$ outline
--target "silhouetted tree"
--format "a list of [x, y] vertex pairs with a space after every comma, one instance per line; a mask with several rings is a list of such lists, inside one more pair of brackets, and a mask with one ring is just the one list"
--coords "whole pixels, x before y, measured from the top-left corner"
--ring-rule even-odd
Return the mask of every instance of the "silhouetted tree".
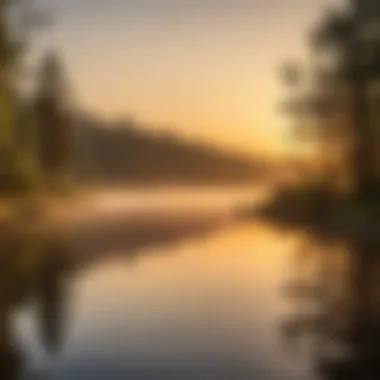
[[71, 154], [73, 141], [71, 133], [70, 120], [70, 106], [69, 101], [68, 86], [60, 59], [55, 52], [49, 52], [43, 58], [39, 74], [35, 104], [35, 108], [37, 121], [38, 139], [38, 153], [39, 163], [43, 172], [46, 176], [48, 181], [55, 180], [61, 181], [66, 172]]
[[0, 5], [0, 184], [3, 190], [14, 185], [12, 176], [15, 176], [16, 165], [16, 160], [14, 148], [14, 121], [16, 114], [14, 107], [14, 99], [15, 81], [14, 72], [19, 62], [19, 47], [17, 42], [12, 36], [9, 24], [11, 2], [1, 2]]
[[36, 174], [35, 169], [35, 150], [34, 129], [32, 113], [19, 88], [19, 84], [24, 80], [22, 75], [23, 61], [23, 55], [27, 42], [27, 35], [31, 29], [33, 23], [37, 24], [37, 14], [31, 0], [1, 0], [0, 5], [0, 191], [10, 192], [28, 188], [33, 184]]
[[352, 0], [350, 11], [330, 14], [323, 23], [319, 31], [319, 46], [323, 48], [334, 48], [337, 56], [339, 70], [337, 74], [344, 80], [352, 96], [348, 111], [351, 115], [354, 140], [352, 156], [352, 167], [356, 181], [357, 192], [365, 197], [377, 192], [379, 188], [378, 177], [376, 170], [376, 164], [377, 136], [375, 131], [378, 126], [373, 124], [372, 106], [373, 100], [371, 93], [371, 88], [378, 81], [380, 73], [380, 32], [379, 28], [380, 14], [380, 2], [372, 0]]
[[[311, 90], [311, 94], [304, 93], [299, 99], [293, 100], [288, 104], [288, 108], [295, 115], [306, 114], [317, 119], [314, 138], [320, 138], [323, 155], [329, 154], [330, 150], [349, 140], [348, 165], [353, 177], [356, 194], [365, 197], [379, 194], [379, 175], [376, 162], [379, 141], [378, 124], [379, 120], [374, 117], [380, 95], [375, 90], [380, 78], [380, 3], [375, 0], [353, 0], [347, 3], [347, 8], [343, 10], [334, 10], [327, 14], [312, 34], [313, 68], [317, 74], [313, 73], [314, 79], [314, 86]], [[306, 122], [303, 128], [308, 127]], [[319, 63], [326, 61], [330, 63]]]

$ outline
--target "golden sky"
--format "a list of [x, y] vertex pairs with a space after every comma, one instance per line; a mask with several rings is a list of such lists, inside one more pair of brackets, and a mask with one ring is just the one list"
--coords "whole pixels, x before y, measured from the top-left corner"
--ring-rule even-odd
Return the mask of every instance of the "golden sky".
[[282, 147], [284, 124], [276, 109], [278, 102], [285, 96], [278, 77], [278, 68], [284, 60], [301, 57], [305, 54], [306, 33], [328, 0], [93, 0], [44, 0], [45, 6], [55, 13], [55, 25], [43, 33], [36, 43], [36, 52], [53, 45], [59, 48], [75, 91], [76, 98], [86, 108], [109, 117], [132, 116], [157, 128], [171, 129], [177, 133], [197, 138], [204, 138], [231, 148], [236, 148], [253, 153], [269, 150], [277, 151]]

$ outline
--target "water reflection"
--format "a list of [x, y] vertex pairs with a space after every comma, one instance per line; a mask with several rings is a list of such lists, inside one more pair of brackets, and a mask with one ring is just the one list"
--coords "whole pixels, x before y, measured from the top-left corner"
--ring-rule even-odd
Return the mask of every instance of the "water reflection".
[[64, 336], [65, 322], [67, 315], [68, 305], [70, 298], [68, 284], [68, 279], [73, 269], [73, 257], [69, 246], [66, 241], [56, 236], [50, 237], [43, 243], [42, 254], [43, 259], [40, 264], [36, 284], [36, 294], [35, 298], [40, 325], [40, 333], [42, 342], [47, 351], [54, 352], [58, 352]]
[[18, 343], [13, 328], [12, 317], [17, 309], [28, 303], [34, 304], [38, 312], [38, 320], [40, 327], [40, 339], [48, 351], [51, 349], [58, 350], [61, 342], [64, 311], [67, 287], [67, 276], [70, 270], [72, 262], [69, 250], [58, 236], [51, 237], [45, 241], [40, 237], [12, 233], [1, 236], [0, 243], [1, 292], [0, 299], [0, 368], [1, 378], [5, 380], [21, 379], [27, 354]]
[[142, 253], [139, 249], [152, 245], [173, 244], [178, 241], [195, 236], [200, 236], [221, 226], [219, 222], [201, 221], [189, 223], [173, 223], [150, 226], [127, 226], [119, 220], [112, 222], [104, 223], [96, 228], [92, 227], [70, 235], [55, 232], [33, 233], [10, 231], [0, 234], [0, 379], [5, 380], [35, 379], [47, 378], [45, 373], [29, 373], [27, 362], [31, 352], [20, 342], [15, 331], [14, 318], [17, 311], [28, 306], [35, 311], [32, 314], [36, 320], [38, 342], [36, 346], [43, 347], [47, 354], [57, 356], [61, 351], [67, 331], [72, 299], [71, 286], [75, 274], [97, 262], [119, 256], [133, 258]]
[[370, 380], [380, 378], [380, 266], [379, 245], [372, 242], [356, 240], [335, 242], [309, 239], [294, 255], [292, 282], [286, 286], [287, 294], [293, 300], [293, 313], [283, 325], [283, 337], [289, 348], [299, 350], [306, 341], [311, 351], [316, 372], [325, 380]]
[[[186, 224], [161, 222], [143, 227], [109, 222], [74, 233], [6, 234], [0, 240], [0, 378], [5, 380], [34, 379], [107, 379], [205, 379], [272, 380], [315, 379], [304, 354], [308, 352], [313, 359], [313, 371], [326, 380], [379, 379], [380, 347], [380, 264], [376, 245], [358, 241], [332, 242], [319, 237], [293, 238], [300, 243], [290, 258], [285, 238], [259, 223], [233, 226], [221, 230], [221, 222], [199, 221]], [[15, 319], [17, 311], [33, 322], [33, 338], [21, 339]], [[278, 317], [290, 307], [290, 312], [281, 329], [284, 346], [278, 346]], [[284, 288], [287, 297], [277, 291], [283, 283], [289, 258], [291, 263], [290, 281]], [[295, 353], [295, 360], [289, 360], [285, 352]]]

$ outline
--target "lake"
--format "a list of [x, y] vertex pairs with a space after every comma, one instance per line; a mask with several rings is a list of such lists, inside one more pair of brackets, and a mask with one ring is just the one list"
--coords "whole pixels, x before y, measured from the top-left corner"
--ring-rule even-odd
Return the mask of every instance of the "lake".
[[[200, 194], [159, 195], [156, 199], [145, 195], [145, 202], [136, 200], [136, 194], [118, 193], [118, 197], [97, 196], [97, 219], [82, 219], [80, 226], [63, 232], [56, 228], [41, 235], [6, 236], [1, 241], [2, 264], [0, 311], [0, 366], [1, 379], [100, 380], [104, 379], [121, 380], [177, 379], [202, 380], [252, 379], [259, 380], [317, 380], [319, 354], [315, 353], [318, 347], [308, 333], [294, 344], [292, 338], [299, 318], [313, 310], [312, 302], [301, 305], [292, 301], [288, 293], [301, 292], [304, 287], [293, 284], [300, 262], [294, 258], [300, 249], [311, 250], [316, 244], [305, 235], [286, 231], [261, 221], [231, 219], [228, 210], [254, 200], [244, 192], [217, 194], [214, 201], [210, 190], [203, 199]], [[335, 278], [342, 265], [337, 263], [329, 278]], [[137, 204], [139, 210], [132, 218], [127, 211]], [[315, 268], [310, 273], [302, 270], [310, 280], [316, 275]], [[171, 212], [165, 212], [170, 203], [173, 198]], [[294, 314], [296, 323], [288, 323]], [[149, 218], [141, 218], [145, 211]]]

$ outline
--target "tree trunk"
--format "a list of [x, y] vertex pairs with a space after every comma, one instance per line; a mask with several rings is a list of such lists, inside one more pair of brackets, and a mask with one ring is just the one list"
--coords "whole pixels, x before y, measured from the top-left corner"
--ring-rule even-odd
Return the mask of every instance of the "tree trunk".
[[379, 184], [377, 179], [376, 166], [375, 137], [371, 128], [370, 99], [367, 86], [364, 80], [356, 78], [353, 88], [353, 117], [354, 139], [353, 166], [356, 188], [356, 194], [360, 197], [373, 197], [377, 192], [379, 188]]

